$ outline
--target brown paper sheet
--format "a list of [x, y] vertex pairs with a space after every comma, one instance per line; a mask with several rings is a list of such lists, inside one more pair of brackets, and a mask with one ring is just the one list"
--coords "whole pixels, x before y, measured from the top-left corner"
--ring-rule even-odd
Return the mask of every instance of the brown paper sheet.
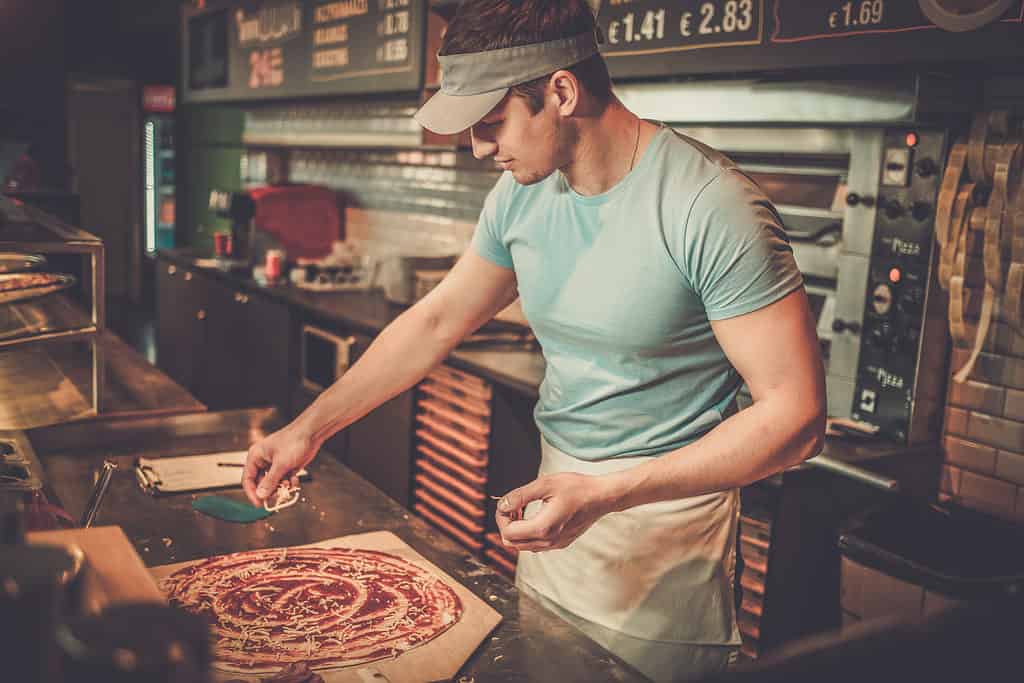
[[[464, 610], [461, 619], [449, 629], [432, 640], [395, 658], [340, 668], [316, 670], [327, 683], [361, 683], [367, 680], [395, 683], [421, 683], [452, 678], [473, 652], [501, 620], [501, 615], [474, 594], [425, 559], [393, 533], [382, 531], [335, 538], [301, 547], [327, 548], [342, 547], [376, 550], [390, 553], [412, 562], [436, 575], [455, 591], [462, 603]], [[256, 682], [260, 680], [260, 675], [241, 674], [220, 669], [215, 664], [214, 679], [219, 682], [234, 679]], [[201, 560], [150, 568], [157, 580]], [[378, 672], [387, 678], [373, 678], [374, 672]]]

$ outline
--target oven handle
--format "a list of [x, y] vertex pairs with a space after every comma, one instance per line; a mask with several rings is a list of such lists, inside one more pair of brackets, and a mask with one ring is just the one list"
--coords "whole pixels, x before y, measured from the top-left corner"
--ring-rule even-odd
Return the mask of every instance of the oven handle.
[[807, 460], [806, 463], [858, 481], [867, 485], [884, 490], [891, 493], [896, 493], [901, 489], [898, 480], [879, 475], [857, 466], [823, 455], [819, 455]]
[[307, 363], [305, 343], [303, 338], [307, 336], [314, 336], [326, 341], [335, 345], [338, 351], [335, 369], [335, 381], [343, 375], [351, 366], [352, 349], [357, 339], [353, 336], [342, 337], [305, 323], [301, 328], [300, 347], [300, 368], [302, 385], [306, 388], [317, 392], [324, 391], [328, 387], [322, 387], [307, 378]]

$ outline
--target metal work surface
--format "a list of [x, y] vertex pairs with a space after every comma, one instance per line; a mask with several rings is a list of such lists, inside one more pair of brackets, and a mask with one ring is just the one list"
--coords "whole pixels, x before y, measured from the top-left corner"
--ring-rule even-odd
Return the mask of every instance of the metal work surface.
[[[245, 449], [253, 441], [282, 423], [272, 410], [250, 410], [48, 427], [27, 434], [44, 466], [50, 487], [73, 518], [81, 515], [92, 488], [93, 474], [107, 457], [118, 464], [94, 525], [120, 525], [148, 567], [245, 550], [300, 545], [344, 535], [380, 530], [391, 531], [502, 614], [503, 620], [458, 673], [456, 681], [640, 681], [647, 680], [571, 626], [530, 599], [521, 596], [514, 585], [324, 452], [310, 465], [311, 479], [303, 483], [300, 503], [252, 524], [237, 524], [214, 519], [193, 510], [190, 504], [199, 492], [153, 497], [141, 491], [133, 472], [134, 458]], [[216, 492], [238, 500], [245, 500], [240, 488]]]

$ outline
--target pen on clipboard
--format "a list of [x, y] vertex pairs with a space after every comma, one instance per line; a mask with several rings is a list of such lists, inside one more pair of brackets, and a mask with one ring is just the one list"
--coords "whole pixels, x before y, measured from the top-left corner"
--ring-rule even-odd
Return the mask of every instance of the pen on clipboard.
[[224, 462], [220, 462], [216, 464], [221, 467], [243, 467], [246, 465], [243, 463]]

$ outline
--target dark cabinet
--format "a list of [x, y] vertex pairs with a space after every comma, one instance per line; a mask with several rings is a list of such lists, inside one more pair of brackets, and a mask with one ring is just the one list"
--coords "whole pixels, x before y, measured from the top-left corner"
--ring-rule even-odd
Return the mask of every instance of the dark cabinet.
[[292, 370], [290, 354], [290, 314], [287, 306], [262, 296], [245, 292], [201, 272], [184, 269], [160, 260], [158, 267], [158, 365], [210, 408], [216, 410], [273, 405], [288, 414]]
[[240, 355], [244, 361], [242, 385], [245, 391], [244, 404], [248, 406], [277, 405], [283, 414], [287, 414], [291, 378], [295, 375], [290, 351], [291, 327], [290, 309], [284, 304], [257, 296], [239, 294], [241, 316]]
[[200, 398], [214, 409], [224, 409], [275, 405], [286, 412], [288, 403], [290, 368], [288, 350], [290, 318], [287, 306], [256, 295], [246, 293], [210, 278], [205, 284], [207, 298], [206, 343], [204, 351], [205, 367], [197, 389]]
[[193, 394], [197, 394], [197, 380], [202, 375], [200, 362], [204, 343], [204, 325], [206, 316], [204, 288], [194, 272], [160, 260], [157, 265], [157, 365], [169, 376]]
[[205, 284], [207, 312], [203, 356], [205, 368], [202, 374], [197, 380], [197, 396], [212, 409], [216, 410], [249, 406], [243, 381], [245, 372], [242, 345], [244, 341], [240, 327], [242, 315], [238, 291], [214, 280], [207, 280]]
[[[408, 390], [386, 402], [359, 420], [334, 435], [324, 443], [322, 450], [331, 454], [403, 506], [409, 506], [410, 495], [414, 391]], [[372, 338], [363, 334], [352, 334], [347, 330], [336, 327], [321, 328], [322, 323], [316, 323], [317, 331], [331, 335], [343, 342], [351, 341], [349, 356], [354, 363], [370, 345]], [[302, 383], [297, 374], [292, 382], [292, 416], [296, 417], [317, 398], [319, 391]], [[300, 346], [307, 342], [300, 339]]]
[[[505, 386], [494, 384], [494, 391], [490, 448], [491, 455], [488, 468], [488, 491], [491, 496], [500, 496], [537, 478], [541, 456], [540, 433], [533, 415], [537, 399]], [[496, 500], [488, 497], [488, 530], [496, 531], [495, 513]]]
[[[409, 506], [412, 456], [413, 401], [413, 390], [408, 390], [389, 400], [347, 428], [348, 438], [346, 464], [403, 506]], [[372, 340], [368, 336], [356, 334], [353, 352], [356, 359], [366, 350]]]

